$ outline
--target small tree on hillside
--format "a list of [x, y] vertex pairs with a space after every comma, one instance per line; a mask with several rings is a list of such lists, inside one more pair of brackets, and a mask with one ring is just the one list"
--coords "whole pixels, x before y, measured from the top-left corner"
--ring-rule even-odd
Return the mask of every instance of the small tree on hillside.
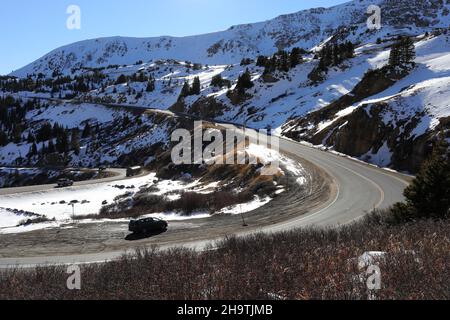
[[77, 156], [78, 155], [80, 154], [80, 148], [79, 133], [79, 129], [77, 128], [73, 128], [71, 134], [71, 140], [70, 145], [71, 143], [71, 148]]
[[185, 98], [185, 97], [189, 96], [190, 92], [190, 87], [188, 82], [186, 80], [183, 86], [180, 94], [179, 99]]
[[147, 84], [146, 91], [147, 92], [153, 92], [155, 89], [155, 81], [153, 78], [149, 80]]
[[251, 79], [251, 75], [249, 71], [249, 69], [248, 69], [239, 77], [238, 82], [236, 88], [239, 94], [243, 95], [244, 94], [245, 94], [246, 89], [249, 89], [253, 87], [254, 85]]
[[211, 86], [220, 87], [221, 87], [223, 83], [223, 79], [221, 75], [222, 74], [217, 74], [219, 75], [215, 75], [212, 79], [211, 82]]
[[407, 64], [412, 63], [413, 63], [416, 57], [415, 46], [413, 40], [409, 37], [405, 37], [403, 41], [402, 42], [402, 51], [403, 57], [402, 55], [403, 63]]
[[0, 146], [4, 146], [8, 144], [9, 141], [8, 136], [4, 131], [0, 129]]
[[31, 147], [30, 148], [28, 155], [28, 157], [31, 157], [37, 155], [38, 151], [37, 152], [37, 147], [36, 143], [33, 143]]
[[450, 217], [450, 161], [448, 153], [448, 145], [442, 137], [435, 145], [432, 155], [425, 163], [422, 169], [411, 184], [405, 191], [405, 196], [407, 200], [407, 206], [412, 210], [411, 214], [413, 218], [446, 218]]
[[201, 84], [200, 79], [199, 77], [195, 77], [193, 83], [190, 93], [192, 95], [199, 95], [201, 91]]
[[296, 47], [295, 49], [294, 47], [290, 54], [290, 66], [291, 68], [295, 68], [298, 65], [303, 61], [303, 59], [301, 55], [301, 49]]
[[42, 150], [42, 152], [45, 153], [51, 154], [56, 152], [56, 149], [54, 144], [52, 140], [50, 140], [48, 144], [48, 145], [47, 149], [44, 144]]
[[123, 74], [121, 74], [118, 78], [116, 82], [116, 85], [123, 84], [128, 82], [128, 78]]
[[83, 130], [82, 134], [82, 138], [84, 139], [88, 138], [91, 134], [91, 128], [89, 122], [87, 122]]
[[400, 37], [397, 41], [392, 47], [389, 59], [389, 65], [394, 68], [399, 67], [403, 69], [409, 68], [414, 64], [414, 60], [416, 56], [414, 42], [410, 37]]

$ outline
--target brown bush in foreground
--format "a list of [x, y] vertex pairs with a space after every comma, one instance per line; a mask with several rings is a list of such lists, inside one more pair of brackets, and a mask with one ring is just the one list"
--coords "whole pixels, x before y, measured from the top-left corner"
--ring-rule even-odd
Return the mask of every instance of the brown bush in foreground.
[[65, 267], [40, 268], [26, 271], [12, 270], [0, 273], [0, 299], [7, 299], [367, 299], [369, 295], [364, 279], [359, 278], [366, 271], [358, 269], [357, 258], [367, 251], [387, 251], [386, 257], [379, 261], [382, 274], [382, 290], [375, 293], [374, 298], [381, 299], [450, 299], [450, 256], [449, 221], [422, 221], [390, 227], [376, 222], [372, 219], [338, 230], [301, 230], [271, 235], [257, 235], [242, 239], [232, 238], [219, 243], [217, 250], [200, 253], [182, 249], [160, 252], [155, 249], [139, 252], [134, 256], [124, 257], [119, 261], [98, 265], [81, 266], [82, 290], [70, 292], [66, 287], [67, 276]]

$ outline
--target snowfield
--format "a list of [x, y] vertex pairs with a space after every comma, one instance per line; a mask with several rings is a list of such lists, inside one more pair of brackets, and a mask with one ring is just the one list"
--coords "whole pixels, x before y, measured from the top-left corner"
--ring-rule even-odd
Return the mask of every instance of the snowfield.
[[[220, 182], [216, 182], [205, 185], [198, 180], [187, 182], [167, 180], [159, 180], [154, 172], [146, 176], [129, 179], [115, 183], [103, 183], [45, 191], [0, 196], [0, 203], [2, 208], [7, 208], [8, 210], [0, 209], [0, 233], [16, 233], [63, 226], [73, 223], [74, 216], [82, 223], [100, 223], [110, 221], [127, 221], [125, 220], [105, 220], [79, 219], [85, 216], [98, 214], [101, 208], [105, 205], [114, 203], [123, 196], [130, 197], [138, 192], [141, 188], [155, 187], [157, 191], [152, 191], [151, 194], [165, 196], [171, 201], [178, 200], [181, 192], [190, 191], [206, 194], [214, 192]], [[284, 174], [282, 168], [297, 177], [297, 182], [302, 186], [306, 181], [306, 172], [301, 165], [273, 150], [257, 145], [252, 144], [245, 150], [248, 154], [255, 157], [261, 163], [267, 166], [273, 163], [278, 163], [282, 166], [277, 169], [280, 174]], [[251, 202], [222, 209], [218, 214], [240, 214], [255, 210], [265, 205], [271, 201], [270, 197], [263, 198], [255, 197]], [[201, 219], [211, 217], [211, 214], [204, 212], [197, 212], [188, 217], [169, 212], [156, 214], [144, 215], [144, 217], [156, 217], [171, 221], [179, 221], [193, 219]], [[17, 227], [19, 223], [31, 218], [20, 214], [15, 214], [11, 210], [19, 210], [35, 214], [53, 221], [25, 226]], [[280, 187], [277, 194], [285, 191]]]
[[[52, 227], [57, 227], [72, 223], [73, 212], [77, 218], [98, 213], [104, 205], [114, 203], [116, 198], [125, 194], [135, 194], [140, 188], [154, 186], [158, 188], [157, 195], [165, 195], [169, 193], [185, 190], [196, 187], [199, 183], [197, 181], [187, 184], [177, 181], [170, 181], [166, 180], [158, 181], [155, 174], [153, 173], [146, 176], [130, 179], [116, 183], [104, 183], [46, 191], [4, 196], [0, 196], [0, 203], [3, 208], [22, 210], [35, 213], [41, 216], [45, 216], [49, 219], [55, 219], [55, 222], [45, 223], [22, 227], [16, 227], [18, 223], [26, 219], [21, 215], [16, 215], [9, 211], [4, 210], [0, 210], [0, 233], [10, 233], [27, 232], [40, 229]], [[200, 218], [205, 218], [211, 216], [203, 213], [194, 214], [192, 217], [185, 217], [170, 213], [165, 214], [148, 215], [166, 219], [172, 221]], [[80, 223], [101, 223], [109, 220], [80, 220]]]
[[[223, 107], [214, 119], [236, 123], [246, 123], [250, 127], [263, 130], [269, 126], [278, 134], [282, 133], [282, 128], [290, 119], [305, 117], [310, 113], [319, 110], [352, 91], [368, 70], [382, 67], [388, 63], [391, 41], [379, 43], [366, 43], [357, 48], [355, 57], [344, 62], [342, 66], [330, 69], [325, 80], [313, 86], [306, 77], [317, 64], [312, 55], [304, 55], [304, 62], [285, 74], [276, 73], [278, 81], [274, 83], [265, 83], [261, 78], [264, 70], [253, 63], [246, 65], [235, 64], [225, 65], [205, 65], [195, 69], [188, 69], [183, 61], [165, 60], [121, 67], [117, 70], [108, 68], [102, 72], [115, 81], [120, 74], [131, 75], [140, 71], [151, 73], [155, 79], [155, 91], [145, 92], [146, 83], [132, 82], [110, 86], [103, 92], [97, 88], [86, 95], [92, 98], [109, 98], [122, 105], [149, 108], [167, 109], [175, 104], [185, 81], [192, 83], [194, 77], [199, 77], [202, 89], [200, 95], [189, 96], [185, 98], [186, 113], [190, 113], [191, 106], [202, 98], [214, 97]], [[424, 37], [416, 43], [417, 59], [417, 67], [410, 75], [401, 80], [385, 91], [366, 99], [339, 112], [319, 125], [316, 134], [328, 128], [340, 119], [363, 107], [370, 113], [370, 105], [382, 102], [390, 105], [384, 112], [384, 122], [388, 125], [403, 119], [407, 120], [423, 112], [422, 120], [418, 123], [413, 135], [417, 137], [435, 129], [441, 119], [450, 116], [449, 100], [450, 54], [449, 35], [444, 35]], [[67, 103], [52, 105], [44, 110], [35, 110], [27, 115], [27, 119], [51, 121], [57, 121], [68, 127], [82, 127], [87, 120], [91, 123], [108, 123], [125, 115], [121, 111], [93, 104], [85, 104], [75, 105]], [[238, 78], [247, 68], [251, 72], [255, 85], [249, 92], [252, 97], [245, 103], [246, 109], [239, 105], [233, 105], [227, 95], [228, 89], [210, 86], [213, 77], [219, 74], [231, 81], [231, 90], [235, 87]], [[155, 128], [156, 132], [149, 132], [119, 145], [115, 149], [103, 150], [101, 157], [92, 161], [112, 162], [121, 154], [129, 152], [136, 148], [167, 140], [168, 134], [163, 127]], [[28, 154], [30, 144], [17, 145], [11, 144], [0, 149], [0, 161], [6, 164], [12, 164], [16, 158]], [[372, 162], [378, 165], [387, 165], [387, 161], [376, 161], [380, 157], [374, 156]], [[139, 99], [133, 94], [128, 94], [130, 89], [143, 94]], [[249, 106], [253, 110], [250, 115]]]

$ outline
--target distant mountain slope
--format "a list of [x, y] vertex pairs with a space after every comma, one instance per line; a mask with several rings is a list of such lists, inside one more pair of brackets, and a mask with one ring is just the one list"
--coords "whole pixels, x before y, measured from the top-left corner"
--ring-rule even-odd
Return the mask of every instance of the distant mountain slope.
[[[157, 59], [168, 59], [185, 60], [207, 64], [227, 64], [238, 63], [243, 57], [255, 57], [260, 54], [269, 55], [280, 49], [287, 49], [295, 46], [311, 49], [331, 37], [336, 36], [356, 42], [374, 41], [376, 38], [391, 34], [404, 33], [418, 34], [419, 30], [431, 29], [435, 27], [448, 27], [450, 20], [449, 12], [450, 4], [440, 0], [355, 0], [335, 7], [311, 9], [292, 14], [284, 15], [265, 22], [235, 26], [225, 31], [196, 36], [183, 37], [131, 38], [115, 37], [89, 40], [76, 43], [57, 49], [29, 65], [12, 73], [12, 75], [20, 77], [40, 73], [51, 76], [55, 70], [68, 75], [72, 69], [83, 67], [95, 67], [130, 64], [140, 61], [148, 62]], [[382, 7], [382, 30], [375, 32], [368, 32], [366, 24], [368, 6], [374, 4]]]
[[[244, 124], [254, 128], [273, 128], [277, 134], [304, 141], [384, 167], [415, 172], [430, 152], [430, 145], [438, 132], [444, 132], [450, 143], [450, 3], [439, 0], [359, 0], [330, 8], [311, 9], [265, 22], [233, 27], [223, 32], [183, 38], [162, 37], [145, 39], [111, 38], [84, 41], [58, 49], [14, 74], [23, 77], [34, 74], [34, 79], [0, 78], [0, 98], [12, 95], [25, 101], [34, 98], [53, 101], [49, 106], [28, 110], [22, 124], [12, 126], [14, 103], [2, 102], [6, 107], [0, 115], [0, 139], [1, 163], [14, 163], [27, 154], [30, 147], [27, 137], [36, 135], [45, 121], [64, 123], [70, 129], [84, 129], [75, 116], [79, 111], [99, 110], [96, 104], [110, 107], [167, 109], [192, 114], [204, 119], [215, 119]], [[410, 35], [416, 50], [415, 66], [409, 74], [395, 79], [379, 72], [388, 63], [391, 50], [400, 35]], [[321, 64], [319, 51], [324, 48], [348, 46], [347, 40], [354, 44], [354, 53], [337, 62], [335, 58], [316, 79], [312, 76]], [[147, 149], [155, 133], [152, 128], [146, 134], [150, 140], [142, 139], [144, 145], [136, 144], [130, 136], [117, 141], [105, 141], [105, 153], [110, 153], [109, 146], [118, 143], [126, 154], [139, 154], [139, 148]], [[382, 7], [382, 30], [369, 31], [366, 24], [367, 9], [373, 3]], [[245, 73], [252, 84], [241, 93], [238, 88], [239, 80]], [[291, 49], [298, 46], [308, 50], [300, 52], [296, 64], [292, 66]], [[159, 135], [158, 142], [164, 141], [169, 135], [168, 129], [165, 135]], [[63, 113], [49, 113], [53, 106], [56, 110], [65, 109]], [[118, 161], [115, 157], [95, 161]], [[197, 77], [197, 90], [191, 89]], [[85, 143], [96, 145], [87, 137]], [[287, 52], [277, 52], [284, 47]]]

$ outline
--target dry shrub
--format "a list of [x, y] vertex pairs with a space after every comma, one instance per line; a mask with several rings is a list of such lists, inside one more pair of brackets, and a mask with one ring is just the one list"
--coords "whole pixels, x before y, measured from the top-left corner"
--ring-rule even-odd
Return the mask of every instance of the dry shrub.
[[[65, 267], [41, 268], [27, 271], [13, 270], [0, 272], [0, 299], [366, 299], [370, 297], [378, 299], [450, 299], [450, 256], [449, 221], [435, 221], [427, 220], [401, 225], [390, 226], [367, 220], [338, 230], [308, 229], [269, 235], [259, 234], [244, 238], [230, 238], [218, 243], [218, 249], [199, 252], [183, 249], [159, 251], [154, 248], [124, 257], [118, 261], [103, 264], [82, 266], [82, 291], [70, 291], [66, 289], [67, 276]], [[371, 296], [364, 282], [358, 277], [365, 272], [357, 268], [357, 258], [367, 251], [383, 251], [388, 254], [380, 263], [382, 275], [382, 289]]]
[[134, 197], [132, 201], [124, 201], [103, 206], [98, 215], [92, 215], [80, 217], [80, 219], [111, 219], [134, 218], [148, 214], [166, 212], [177, 212], [183, 215], [189, 216], [195, 212], [206, 211], [213, 213], [217, 212], [224, 208], [238, 204], [245, 203], [253, 200], [254, 196], [249, 191], [237, 193], [229, 191], [220, 191], [209, 194], [203, 194], [192, 192], [186, 192], [181, 194], [179, 199], [170, 202], [166, 197], [162, 196], [143, 194], [139, 194]]
[[213, 213], [227, 207], [251, 201], [254, 197], [250, 192], [242, 192], [238, 194], [227, 191], [220, 191], [209, 194], [202, 194], [190, 192], [183, 193], [179, 199], [169, 203], [167, 203], [166, 210], [169, 211], [177, 211], [187, 215], [189, 215], [196, 211], [202, 211], [206, 210]]

